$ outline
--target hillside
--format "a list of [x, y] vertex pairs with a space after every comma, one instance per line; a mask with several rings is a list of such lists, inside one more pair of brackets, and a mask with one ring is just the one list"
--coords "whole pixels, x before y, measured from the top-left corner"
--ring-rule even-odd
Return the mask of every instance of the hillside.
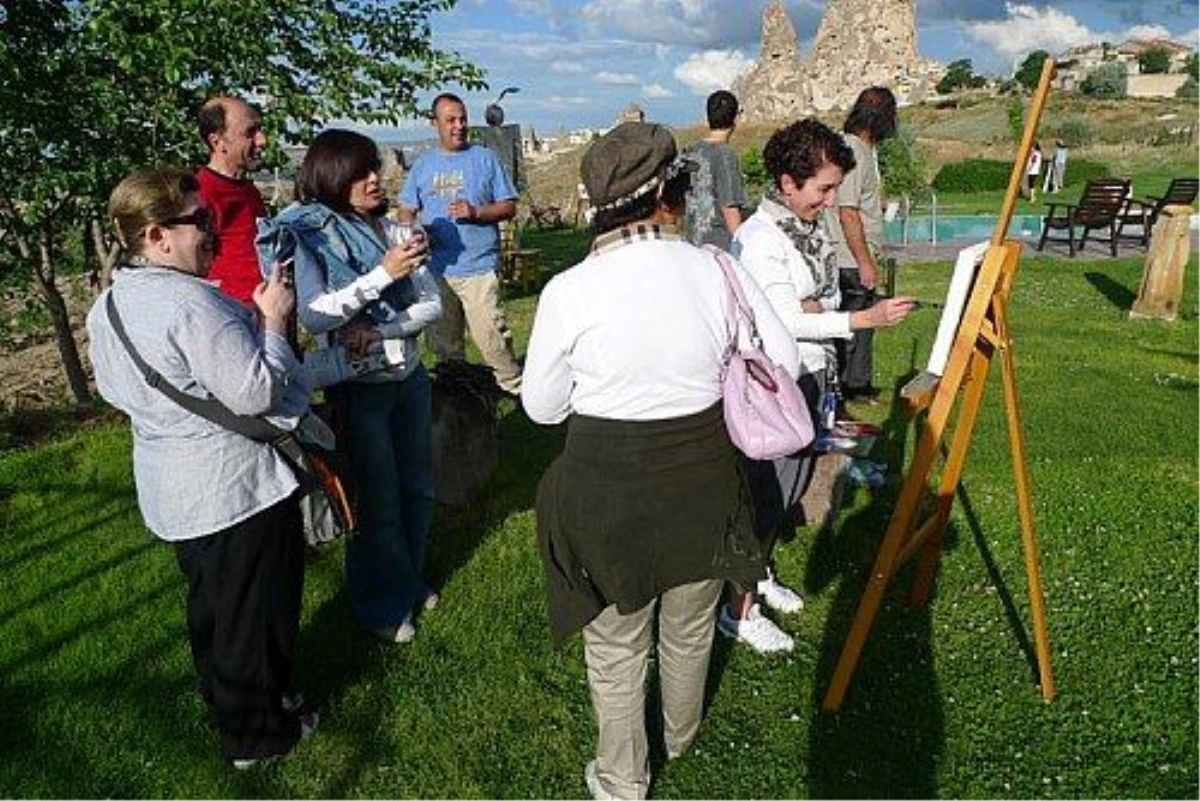
[[[1172, 99], [1095, 100], [1075, 93], [1051, 94], [1038, 134], [1044, 145], [1063, 137], [1072, 147], [1072, 155], [1121, 165], [1121, 171], [1136, 171], [1166, 156], [1172, 161], [1190, 158], [1193, 168], [1198, 117], [1195, 101]], [[944, 163], [971, 157], [1011, 160], [1015, 149], [1007, 119], [1011, 98], [967, 93], [950, 103], [911, 106], [901, 109], [901, 126], [915, 133], [917, 143], [927, 160], [930, 179]], [[528, 167], [530, 197], [540, 205], [557, 205], [566, 210], [571, 207], [584, 145]], [[768, 125], [744, 125], [737, 130], [732, 145], [738, 153], [761, 148], [776, 127]], [[701, 126], [676, 129], [678, 143], [684, 147], [700, 138], [706, 130]], [[838, 129], [844, 116], [841, 112], [818, 117]]]

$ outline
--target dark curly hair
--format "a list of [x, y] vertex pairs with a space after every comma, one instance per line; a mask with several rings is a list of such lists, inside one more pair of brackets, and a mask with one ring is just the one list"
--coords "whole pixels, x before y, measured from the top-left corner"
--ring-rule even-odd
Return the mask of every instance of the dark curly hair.
[[781, 188], [781, 178], [788, 174], [799, 187], [827, 163], [837, 165], [845, 173], [853, 169], [856, 163], [852, 151], [839, 134], [815, 119], [806, 119], [791, 124], [776, 131], [769, 140], [763, 150], [764, 166], [773, 179], [776, 188]]
[[895, 135], [898, 123], [897, 101], [891, 90], [885, 87], [874, 86], [864, 90], [860, 93], [843, 126], [843, 132], [857, 134], [868, 132], [873, 143], [877, 144]]

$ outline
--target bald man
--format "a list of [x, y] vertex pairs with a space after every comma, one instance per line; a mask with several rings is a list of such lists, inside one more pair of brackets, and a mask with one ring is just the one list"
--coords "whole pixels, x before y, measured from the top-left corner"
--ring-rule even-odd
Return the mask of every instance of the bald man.
[[246, 172], [260, 169], [267, 142], [259, 112], [249, 104], [237, 97], [219, 96], [211, 99], [202, 106], [197, 116], [199, 132], [209, 151], [209, 162], [196, 170], [202, 200], [213, 215], [217, 239], [216, 250], [209, 275], [226, 294], [253, 308], [252, 292], [262, 278], [254, 244], [257, 219], [268, 215], [261, 195], [254, 183], [245, 177]]

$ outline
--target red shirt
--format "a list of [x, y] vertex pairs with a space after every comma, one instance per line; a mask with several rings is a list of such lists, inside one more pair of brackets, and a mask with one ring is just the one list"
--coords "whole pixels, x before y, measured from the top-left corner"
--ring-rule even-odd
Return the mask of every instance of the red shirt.
[[215, 255], [208, 276], [226, 294], [253, 307], [252, 293], [263, 278], [254, 244], [258, 218], [268, 216], [261, 194], [251, 180], [228, 178], [203, 165], [195, 171], [200, 187], [200, 196], [214, 217], [217, 240]]

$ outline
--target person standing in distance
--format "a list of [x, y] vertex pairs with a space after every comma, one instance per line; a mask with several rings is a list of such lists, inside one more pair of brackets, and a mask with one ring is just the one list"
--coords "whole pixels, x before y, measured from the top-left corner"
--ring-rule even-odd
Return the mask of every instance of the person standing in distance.
[[514, 396], [520, 392], [521, 369], [515, 357], [511, 332], [499, 304], [499, 280], [497, 274], [500, 250], [499, 223], [515, 216], [517, 192], [496, 155], [488, 148], [467, 141], [468, 119], [464, 102], [454, 94], [438, 94], [431, 107], [432, 121], [437, 133], [438, 144], [415, 161], [400, 195], [398, 217], [401, 223], [419, 217], [428, 235], [431, 255], [429, 265], [442, 293], [443, 316], [431, 330], [433, 346], [439, 361], [466, 360], [465, 332], [467, 328], [502, 390]]
[[706, 105], [709, 135], [688, 149], [685, 154], [699, 165], [693, 177], [686, 205], [687, 237], [691, 243], [698, 246], [709, 244], [728, 251], [731, 245], [733, 235], [744, 219], [742, 210], [747, 204], [743, 179], [737, 155], [728, 144], [736, 126], [739, 109], [737, 98], [727, 90], [718, 90], [708, 97]]
[[256, 221], [267, 216], [267, 211], [258, 187], [244, 175], [261, 167], [263, 154], [268, 142], [259, 112], [244, 100], [229, 96], [219, 96], [206, 101], [197, 114], [199, 133], [209, 151], [208, 162], [196, 170], [200, 197], [213, 216], [216, 250], [208, 277], [225, 293], [251, 308], [253, 292], [263, 279], [255, 246]]
[[[838, 191], [836, 207], [824, 213], [825, 225], [839, 265], [839, 281], [842, 300], [841, 310], [852, 312], [868, 309], [874, 304], [878, 275], [877, 257], [882, 251], [883, 219], [877, 149], [881, 143], [895, 135], [898, 123], [897, 103], [894, 94], [885, 87], [871, 87], [860, 93], [843, 126], [843, 137], [851, 150], [856, 166], [847, 172]], [[880, 392], [873, 386], [873, 332], [869, 327], [856, 331], [851, 339], [837, 342], [840, 391], [845, 400], [874, 401]]]

